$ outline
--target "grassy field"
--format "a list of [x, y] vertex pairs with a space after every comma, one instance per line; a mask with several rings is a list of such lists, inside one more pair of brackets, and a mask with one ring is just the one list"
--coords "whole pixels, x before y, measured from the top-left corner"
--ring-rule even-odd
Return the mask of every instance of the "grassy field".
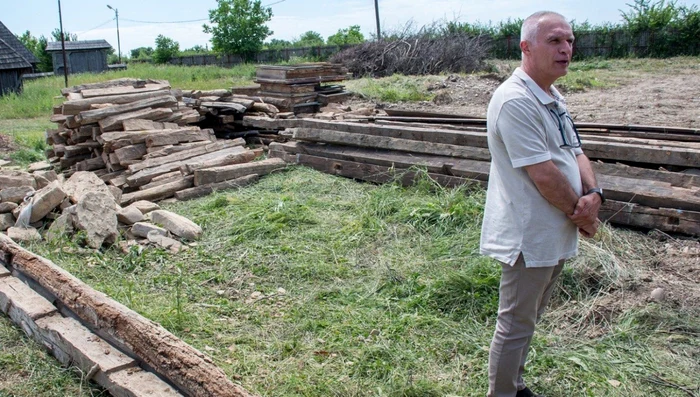
[[[303, 167], [291, 167], [244, 189], [221, 192], [200, 199], [165, 206], [203, 226], [205, 234], [195, 247], [176, 255], [157, 249], [124, 253], [115, 248], [86, 253], [71, 239], [26, 246], [31, 250], [53, 261], [90, 285], [160, 324], [214, 359], [229, 377], [253, 392], [266, 396], [484, 396], [486, 391], [486, 363], [496, 310], [499, 266], [477, 254], [484, 195], [481, 189], [442, 189], [426, 179], [411, 189], [392, 184], [377, 186], [322, 174]], [[596, 303], [619, 290], [633, 290], [640, 273], [657, 265], [661, 244], [638, 233], [605, 227], [595, 240], [582, 241], [580, 257], [566, 269], [551, 308], [533, 339], [527, 378], [531, 387], [549, 396], [687, 396], [697, 392], [700, 320], [689, 313], [653, 303], [600, 321], [592, 310]], [[0, 396], [84, 396], [105, 394], [84, 381], [78, 371], [62, 368], [39, 347], [26, 339], [5, 317], [0, 317]], [[17, 144], [31, 151], [36, 130], [44, 129], [49, 112], [24, 121], [9, 117], [0, 109], [0, 132], [25, 140]], [[599, 66], [595, 68], [583, 67], [600, 81], [613, 82], [618, 69]], [[397, 78], [396, 89], [402, 91], [407, 78]], [[154, 72], [139, 77], [166, 78]], [[425, 84], [418, 84], [409, 90], [422, 91]], [[226, 87], [237, 77], [225, 77]]]

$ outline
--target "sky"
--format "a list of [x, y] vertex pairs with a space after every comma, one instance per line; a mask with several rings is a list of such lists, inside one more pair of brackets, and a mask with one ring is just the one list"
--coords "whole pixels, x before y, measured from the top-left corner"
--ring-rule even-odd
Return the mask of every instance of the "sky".
[[[155, 39], [160, 33], [178, 42], [181, 50], [198, 45], [211, 47], [209, 34], [202, 33], [202, 24], [208, 23], [208, 10], [216, 8], [216, 0], [62, 0], [61, 5], [64, 30], [78, 35], [79, 40], [105, 39], [117, 51], [117, 33], [114, 9], [107, 8], [107, 4], [118, 10], [121, 54], [128, 54], [129, 50], [140, 47], [155, 47]], [[418, 27], [441, 21], [456, 21], [472, 23], [495, 23], [509, 19], [523, 18], [544, 8], [541, 0], [378, 0], [381, 31], [399, 30], [409, 22]], [[273, 16], [268, 25], [274, 33], [268, 39], [292, 40], [311, 30], [319, 33], [325, 38], [350, 25], [359, 25], [366, 38], [376, 32], [374, 0], [335, 0], [331, 1], [313, 0], [262, 0], [262, 4], [272, 7]], [[28, 30], [36, 37], [42, 35], [49, 37], [52, 30], [59, 27], [58, 0], [0, 0], [0, 20], [14, 33], [19, 35]], [[560, 0], [548, 3], [549, 10], [559, 12], [570, 20], [595, 24], [622, 22], [621, 11], [629, 11], [632, 0]], [[678, 0], [677, 5], [698, 6], [700, 0]]]

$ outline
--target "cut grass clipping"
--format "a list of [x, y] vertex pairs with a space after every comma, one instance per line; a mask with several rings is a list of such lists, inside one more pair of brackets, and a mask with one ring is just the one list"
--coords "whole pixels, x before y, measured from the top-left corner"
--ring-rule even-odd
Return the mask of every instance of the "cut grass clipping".
[[[405, 188], [393, 183], [378, 186], [327, 175], [302, 167], [291, 167], [286, 171], [265, 177], [254, 186], [212, 194], [201, 199], [167, 205], [167, 209], [188, 217], [204, 227], [205, 237], [187, 251], [176, 255], [154, 248], [123, 253], [115, 248], [96, 253], [77, 250], [75, 239], [35, 245], [29, 247], [125, 305], [158, 322], [195, 347], [211, 356], [227, 375], [251, 391], [264, 396], [482, 396], [486, 394], [488, 346], [493, 332], [498, 293], [499, 265], [478, 255], [478, 243], [484, 196], [482, 189], [443, 189], [424, 176], [416, 186]], [[528, 384], [550, 396], [688, 396], [679, 387], [697, 388], [698, 318], [656, 306], [611, 317], [596, 337], [589, 334], [600, 326], [591, 310], [595, 302], [619, 288], [626, 288], [635, 268], [649, 267], [654, 259], [653, 241], [632, 233], [605, 228], [599, 239], [583, 244], [580, 259], [569, 265], [549, 311], [533, 340], [527, 375]], [[13, 383], [11, 395], [26, 396], [43, 395], [21, 382]], [[16, 368], [26, 359], [13, 356], [3, 365]], [[63, 387], [68, 396], [81, 383], [77, 380]]]

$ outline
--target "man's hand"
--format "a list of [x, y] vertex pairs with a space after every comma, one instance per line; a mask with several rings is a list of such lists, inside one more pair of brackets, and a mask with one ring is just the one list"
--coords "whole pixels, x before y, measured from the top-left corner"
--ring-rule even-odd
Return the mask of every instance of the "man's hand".
[[601, 204], [601, 198], [596, 194], [590, 194], [580, 197], [574, 209], [574, 213], [568, 216], [576, 225], [583, 236], [589, 238], [593, 237], [596, 233], [600, 223], [598, 219], [598, 214]]

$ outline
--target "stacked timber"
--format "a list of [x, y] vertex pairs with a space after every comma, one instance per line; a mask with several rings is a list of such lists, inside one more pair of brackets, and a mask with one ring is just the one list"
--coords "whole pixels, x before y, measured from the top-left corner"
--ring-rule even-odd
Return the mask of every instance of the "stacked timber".
[[[58, 128], [46, 132], [47, 141], [52, 147], [49, 151], [50, 163], [59, 166], [68, 177], [78, 171], [92, 171], [109, 185], [118, 188], [122, 193], [118, 200], [119, 205], [127, 205], [140, 200], [156, 201], [172, 197], [191, 198], [224, 186], [229, 187], [246, 183], [271, 170], [270, 165], [264, 162], [246, 165], [262, 154], [262, 150], [248, 150], [243, 139], [217, 139], [214, 130], [188, 124], [205, 120], [204, 113], [225, 117], [232, 112], [241, 114], [256, 107], [255, 101], [233, 97], [225, 90], [183, 92], [179, 90], [172, 90], [167, 81], [121, 79], [107, 82], [73, 87], [62, 91], [68, 101], [57, 107], [52, 120], [58, 124]], [[198, 172], [203, 171], [208, 175], [223, 167], [222, 173], [228, 172], [230, 167], [237, 169], [240, 164], [245, 172], [233, 173], [234, 177], [208, 178], [198, 177]], [[265, 106], [266, 111], [277, 110]]]
[[314, 113], [320, 105], [325, 105], [332, 102], [341, 102], [349, 97], [350, 93], [344, 90], [343, 85], [322, 85], [322, 83], [337, 82], [345, 80], [348, 70], [339, 64], [321, 63], [311, 63], [309, 64], [278, 66], [260, 65], [256, 71], [256, 83], [260, 84], [259, 93], [261, 97], [276, 99], [283, 102], [276, 105], [283, 111], [291, 111], [295, 113]]
[[[438, 121], [450, 124], [435, 124], [428, 118], [396, 120], [405, 116], [377, 116], [366, 118], [361, 122], [308, 119], [274, 120], [244, 116], [244, 124], [257, 128], [285, 130], [287, 134], [293, 134], [294, 142], [270, 144], [270, 157], [277, 157], [333, 174], [379, 183], [391, 181], [397, 178], [409, 185], [420, 171], [416, 167], [423, 169], [436, 181], [446, 186], [477, 184], [485, 187], [488, 179], [490, 158], [485, 129], [485, 119], [465, 118]], [[700, 163], [700, 131], [678, 128], [608, 125], [584, 125], [579, 126], [584, 151], [591, 158], [600, 185], [605, 191], [608, 199], [601, 210], [601, 218], [615, 224], [700, 236], [700, 177], [696, 168]]]

